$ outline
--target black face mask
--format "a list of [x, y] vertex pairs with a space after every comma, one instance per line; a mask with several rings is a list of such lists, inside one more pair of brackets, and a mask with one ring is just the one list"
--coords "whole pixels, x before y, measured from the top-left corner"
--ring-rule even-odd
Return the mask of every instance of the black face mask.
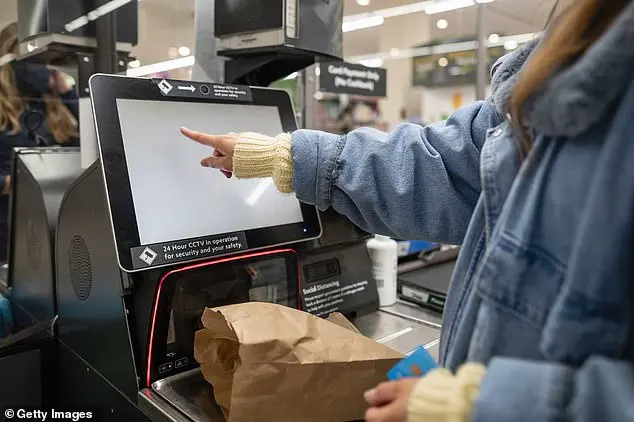
[[23, 62], [13, 62], [13, 67], [15, 75], [17, 88], [20, 93], [27, 97], [40, 97], [44, 94], [50, 92], [50, 87], [49, 83], [51, 75], [51, 71], [43, 65]]

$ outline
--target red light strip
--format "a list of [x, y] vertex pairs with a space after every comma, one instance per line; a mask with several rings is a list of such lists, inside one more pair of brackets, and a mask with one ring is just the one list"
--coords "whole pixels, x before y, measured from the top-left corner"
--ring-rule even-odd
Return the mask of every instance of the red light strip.
[[[151, 368], [153, 347], [154, 341], [155, 327], [163, 282], [170, 276], [177, 273], [188, 271], [208, 266], [230, 262], [237, 261], [245, 259], [273, 255], [283, 253], [292, 253], [297, 255], [296, 251], [292, 249], [281, 249], [236, 256], [217, 260], [194, 264], [171, 270], [163, 275], [160, 280], [157, 290], [152, 317], [146, 372], [146, 387], [151, 388]], [[300, 288], [301, 290], [301, 272], [298, 258], [297, 278], [298, 280], [298, 309], [302, 309]]]

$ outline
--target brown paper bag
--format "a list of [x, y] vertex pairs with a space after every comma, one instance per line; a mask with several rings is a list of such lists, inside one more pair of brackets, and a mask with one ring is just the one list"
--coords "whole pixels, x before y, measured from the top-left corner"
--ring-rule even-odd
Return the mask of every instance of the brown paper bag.
[[342, 314], [337, 312], [330, 315], [326, 320], [327, 320], [341, 327], [346, 328], [358, 334], [361, 334], [355, 325]]
[[252, 302], [205, 310], [202, 321], [205, 328], [195, 334], [195, 358], [200, 363], [203, 376], [212, 385], [216, 401], [229, 422], [340, 422], [362, 420], [367, 407], [362, 393], [386, 379], [386, 372], [405, 356], [362, 335], [343, 315], [333, 315], [334, 323], [294, 309], [274, 304]]

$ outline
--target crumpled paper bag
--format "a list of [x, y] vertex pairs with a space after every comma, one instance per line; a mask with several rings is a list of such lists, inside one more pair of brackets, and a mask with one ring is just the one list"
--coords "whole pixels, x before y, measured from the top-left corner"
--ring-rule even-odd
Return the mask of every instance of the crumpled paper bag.
[[281, 305], [251, 302], [205, 310], [202, 319], [204, 328], [195, 334], [195, 358], [200, 363], [203, 376], [212, 385], [216, 401], [228, 422], [310, 422], [343, 422], [363, 419], [367, 405], [363, 398], [363, 393], [386, 379], [386, 373], [405, 356], [362, 335], [343, 315], [333, 315], [330, 321]]

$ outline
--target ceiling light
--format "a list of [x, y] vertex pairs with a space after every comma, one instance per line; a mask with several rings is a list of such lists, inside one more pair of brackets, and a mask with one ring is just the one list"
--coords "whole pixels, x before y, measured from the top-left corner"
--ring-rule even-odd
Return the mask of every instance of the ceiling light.
[[438, 65], [441, 67], [445, 67], [448, 66], [449, 63], [447, 58], [445, 57], [441, 57], [438, 61]]
[[141, 64], [139, 60], [136, 60], [129, 62], [128, 66], [131, 68], [136, 68], [140, 67]]
[[434, 14], [441, 13], [459, 9], [474, 6], [474, 0], [445, 0], [443, 1], [439, 1], [427, 6], [424, 11], [429, 15]]
[[381, 67], [383, 64], [383, 60], [379, 58], [380, 59], [375, 59], [363, 60], [358, 63], [362, 65], [364, 65], [363, 66], [375, 68], [377, 67]]
[[518, 41], [514, 40], [509, 40], [504, 43], [504, 48], [507, 50], [513, 50], [517, 49], [519, 44]]
[[422, 1], [394, 7], [376, 10], [369, 12], [352, 15], [344, 16], [344, 23], [347, 22], [375, 16], [382, 16], [385, 18], [400, 16], [424, 11], [426, 7], [434, 2], [430, 0]]
[[182, 46], [178, 48], [178, 54], [183, 57], [188, 56], [191, 54], [191, 49], [185, 46]]
[[498, 34], [494, 33], [492, 34], [490, 34], [488, 38], [489, 43], [494, 44], [496, 44], [500, 42], [500, 37]]
[[[379, 16], [386, 18], [401, 16], [414, 13], [425, 12], [429, 14], [438, 13], [476, 5], [474, 0], [445, 0], [441, 1], [425, 0], [399, 6], [376, 10], [368, 12], [345, 16], [343, 20], [344, 24], [344, 31], [347, 32], [358, 28], [348, 26], [348, 24], [362, 19], [375, 18]], [[483, 0], [486, 2], [490, 2], [494, 0]], [[364, 27], [358, 29], [365, 29]]]
[[440, 29], [447, 29], [448, 27], [448, 21], [445, 19], [439, 19], [436, 23], [437, 28]]
[[370, 2], [370, 0], [356, 0], [358, 5], [363, 6], [369, 6]]
[[380, 26], [384, 23], [384, 17], [379, 15], [380, 16], [372, 16], [355, 20], [348, 21], [343, 23], [342, 28], [343, 32], [348, 32], [363, 29]]
[[97, 20], [98, 18], [116, 10], [127, 4], [133, 0], [111, 0], [102, 5], [97, 8], [90, 11], [86, 14], [79, 17], [65, 24], [64, 27], [67, 32], [72, 32], [88, 24], [89, 22]]

